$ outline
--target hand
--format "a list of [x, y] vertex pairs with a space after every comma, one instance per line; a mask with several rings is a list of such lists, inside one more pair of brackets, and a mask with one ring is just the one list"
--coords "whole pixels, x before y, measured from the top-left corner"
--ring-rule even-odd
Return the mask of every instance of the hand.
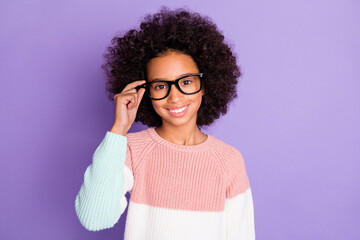
[[126, 86], [121, 93], [116, 94], [114, 97], [115, 108], [114, 123], [112, 128], [110, 131], [115, 133], [120, 134], [125, 136], [131, 127], [136, 117], [137, 111], [144, 94], [145, 90], [146, 89], [142, 88], [138, 91], [134, 88], [146, 82], [145, 80], [140, 80], [131, 83]]

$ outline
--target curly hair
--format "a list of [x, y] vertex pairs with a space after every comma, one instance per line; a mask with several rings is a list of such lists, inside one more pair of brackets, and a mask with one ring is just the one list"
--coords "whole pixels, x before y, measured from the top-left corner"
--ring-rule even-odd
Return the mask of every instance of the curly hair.
[[[209, 17], [181, 8], [170, 10], [163, 5], [158, 13], [146, 15], [140, 25], [140, 29], [131, 29], [122, 36], [116, 36], [111, 39], [112, 46], [107, 46], [107, 51], [103, 56], [106, 61], [100, 66], [105, 71], [107, 78], [106, 88], [109, 100], [114, 101], [114, 95], [119, 93], [130, 83], [142, 79], [146, 79], [146, 65], [152, 58], [161, 56], [168, 51], [176, 51], [191, 56], [200, 71], [204, 73], [203, 84], [205, 92], [199, 109], [196, 123], [199, 128], [209, 125], [222, 114], [226, 114], [230, 102], [237, 97], [237, 80], [242, 74], [239, 67], [236, 63], [236, 58], [229, 45], [224, 42], [224, 36], [213, 21]], [[156, 112], [152, 105], [150, 98], [145, 93], [137, 111], [135, 122], [140, 122], [149, 127], [158, 127], [162, 125], [162, 119]]]

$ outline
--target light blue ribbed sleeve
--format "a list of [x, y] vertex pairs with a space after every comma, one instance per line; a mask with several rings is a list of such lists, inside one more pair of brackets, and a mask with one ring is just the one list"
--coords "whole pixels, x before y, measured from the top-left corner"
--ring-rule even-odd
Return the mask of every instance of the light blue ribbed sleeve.
[[125, 189], [124, 185], [124, 181], [131, 178], [133, 174], [129, 173], [130, 177], [124, 177], [124, 171], [127, 147], [127, 137], [107, 131], [106, 135], [94, 153], [92, 158], [92, 162], [87, 168], [84, 175], [84, 181], [75, 199], [75, 207], [76, 213], [82, 225], [87, 229], [91, 231], [97, 231], [113, 227], [119, 220], [127, 205], [127, 201], [125, 196], [126, 190], [130, 190], [133, 183], [126, 183], [130, 189]]

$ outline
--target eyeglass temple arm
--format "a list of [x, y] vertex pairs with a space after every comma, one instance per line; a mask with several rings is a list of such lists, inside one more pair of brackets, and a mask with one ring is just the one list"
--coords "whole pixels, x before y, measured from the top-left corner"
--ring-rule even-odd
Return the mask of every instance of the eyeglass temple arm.
[[146, 83], [141, 85], [135, 87], [135, 88], [137, 91], [141, 88], [146, 88]]

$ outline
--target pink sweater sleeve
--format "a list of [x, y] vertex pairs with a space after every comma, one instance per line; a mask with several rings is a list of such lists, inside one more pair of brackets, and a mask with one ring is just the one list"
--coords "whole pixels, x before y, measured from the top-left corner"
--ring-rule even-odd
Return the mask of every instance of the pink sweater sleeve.
[[236, 149], [234, 149], [229, 156], [229, 174], [226, 183], [225, 217], [226, 221], [226, 240], [255, 240], [254, 211], [252, 194], [247, 173], [246, 171], [244, 159], [241, 153]]

